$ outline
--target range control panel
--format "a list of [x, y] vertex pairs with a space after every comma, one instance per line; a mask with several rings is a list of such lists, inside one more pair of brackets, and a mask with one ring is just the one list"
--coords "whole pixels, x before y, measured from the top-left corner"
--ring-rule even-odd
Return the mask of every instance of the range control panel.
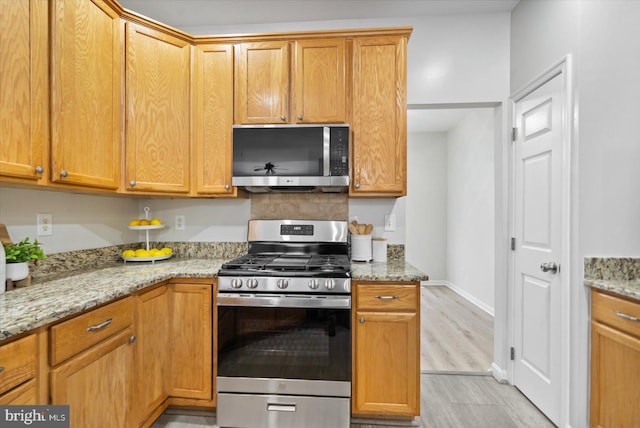
[[281, 225], [280, 230], [280, 234], [283, 236], [312, 236], [314, 233], [314, 226], [309, 224], [301, 225], [295, 225], [287, 224], [285, 225]]

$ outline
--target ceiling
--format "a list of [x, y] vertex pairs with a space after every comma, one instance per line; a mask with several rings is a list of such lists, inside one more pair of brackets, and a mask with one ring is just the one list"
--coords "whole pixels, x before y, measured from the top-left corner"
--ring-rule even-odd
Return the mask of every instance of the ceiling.
[[126, 8], [179, 29], [198, 26], [237, 25], [295, 22], [390, 18], [440, 15], [510, 12], [517, 4], [519, 0], [152, 0], [119, 0], [120, 4]]
[[[395, 18], [441, 15], [490, 13], [510, 12], [517, 4], [519, 0], [119, 0], [120, 4], [125, 8], [176, 28], [191, 30], [195, 27], [220, 26], [224, 27], [274, 23], [332, 21], [341, 20]], [[469, 109], [448, 108], [444, 109], [408, 110], [408, 132], [446, 132], [453, 127], [468, 113]]]

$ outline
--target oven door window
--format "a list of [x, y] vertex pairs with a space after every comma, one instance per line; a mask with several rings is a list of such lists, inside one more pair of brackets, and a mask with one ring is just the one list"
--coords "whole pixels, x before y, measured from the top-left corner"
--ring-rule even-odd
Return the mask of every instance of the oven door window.
[[346, 381], [351, 380], [351, 342], [350, 309], [263, 308], [218, 306], [218, 375], [229, 377], [274, 378]]

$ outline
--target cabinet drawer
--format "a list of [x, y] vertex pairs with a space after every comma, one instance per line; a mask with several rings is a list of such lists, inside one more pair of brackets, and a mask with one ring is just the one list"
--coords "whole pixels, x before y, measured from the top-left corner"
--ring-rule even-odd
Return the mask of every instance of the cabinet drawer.
[[4, 394], [0, 395], [0, 405], [34, 405], [38, 404], [37, 399], [37, 388], [35, 379], [33, 379], [9, 391]]
[[640, 338], [640, 302], [634, 302], [592, 290], [592, 320], [605, 324]]
[[386, 285], [382, 286], [370, 285], [358, 285], [357, 290], [357, 310], [380, 311], [410, 311], [415, 312], [418, 307], [418, 285], [408, 284], [406, 285]]
[[51, 351], [51, 365], [54, 366], [61, 362], [124, 329], [132, 324], [133, 315], [132, 310], [132, 297], [127, 298], [91, 311], [54, 326], [50, 328]]
[[0, 366], [2, 369], [0, 372], [0, 394], [1, 394], [22, 383], [34, 377], [36, 370], [37, 344], [35, 335], [31, 335], [0, 347]]

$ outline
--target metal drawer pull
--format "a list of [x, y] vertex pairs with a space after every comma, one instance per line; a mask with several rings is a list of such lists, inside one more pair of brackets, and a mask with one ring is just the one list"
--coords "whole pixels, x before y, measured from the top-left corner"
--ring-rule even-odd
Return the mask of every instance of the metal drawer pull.
[[640, 322], [640, 318], [627, 315], [621, 312], [617, 311], [615, 312], [616, 316], [617, 316], [626, 320], [638, 322]]
[[112, 320], [112, 318], [110, 318], [108, 319], [102, 323], [97, 325], [91, 326], [87, 328], [87, 332], [95, 331], [104, 328], [110, 324], [111, 324]]
[[0, 366], [0, 374], [3, 370], [4, 372], [4, 367]]
[[381, 300], [392, 300], [397, 299], [400, 297], [396, 295], [390, 296], [380, 296], [378, 295], [374, 297]]
[[294, 404], [274, 404], [268, 403], [267, 406], [267, 410], [270, 411], [291, 412], [295, 412], [296, 410], [296, 405]]

